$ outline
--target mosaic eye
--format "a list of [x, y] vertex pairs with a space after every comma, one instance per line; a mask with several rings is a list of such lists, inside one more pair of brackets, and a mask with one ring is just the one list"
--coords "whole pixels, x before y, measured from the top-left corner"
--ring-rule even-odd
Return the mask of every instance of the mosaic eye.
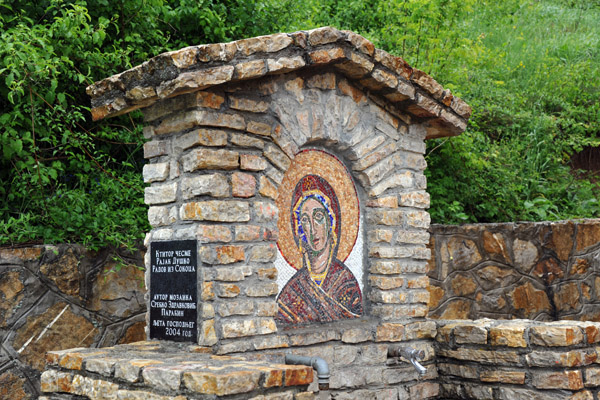
[[308, 216], [309, 215], [304, 214], [301, 218], [300, 221], [302, 226], [307, 227], [310, 225], [310, 220]]
[[321, 225], [325, 224], [326, 220], [326, 216], [324, 210], [320, 209], [314, 211], [314, 219], [315, 223]]

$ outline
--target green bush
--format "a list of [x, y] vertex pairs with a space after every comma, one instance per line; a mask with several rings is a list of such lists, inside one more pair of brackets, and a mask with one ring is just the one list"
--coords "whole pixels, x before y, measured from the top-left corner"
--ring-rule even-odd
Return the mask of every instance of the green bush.
[[359, 32], [381, 48], [406, 59], [410, 64], [425, 71], [474, 107], [467, 131], [459, 137], [429, 141], [427, 154], [429, 187], [432, 197], [431, 215], [435, 222], [446, 223], [557, 219], [599, 216], [598, 185], [568, 166], [571, 155], [587, 146], [599, 146], [600, 106], [600, 3], [581, 0], [509, 0], [504, 2], [465, 0], [264, 0], [96, 0], [92, 2], [81, 0], [5, 0], [0, 7], [0, 244], [73, 241], [95, 248], [108, 244], [132, 246], [148, 229], [141, 174], [143, 164], [140, 113], [92, 123], [85, 86], [141, 63], [162, 52], [196, 44], [227, 41], [264, 34], [330, 25]]
[[[276, 31], [278, 6], [275, 2], [227, 1], [96, 0], [92, 2], [80, 1], [50, 0], [46, 1], [7, 1], [0, 4], [0, 144], [0, 245], [32, 241], [55, 242], [80, 242], [93, 249], [108, 244], [116, 246], [132, 246], [149, 229], [143, 197], [142, 167], [143, 162], [140, 113], [95, 123], [91, 121], [85, 87], [91, 83], [137, 65], [162, 52], [194, 44], [224, 41]], [[272, 18], [272, 23], [260, 21]]]

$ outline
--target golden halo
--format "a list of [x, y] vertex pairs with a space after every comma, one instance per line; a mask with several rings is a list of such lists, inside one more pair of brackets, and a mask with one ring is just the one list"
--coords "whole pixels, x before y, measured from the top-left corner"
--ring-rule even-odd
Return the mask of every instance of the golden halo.
[[355, 244], [357, 238], [359, 226], [359, 206], [357, 192], [351, 177], [346, 168], [336, 157], [321, 150], [310, 149], [298, 153], [287, 170], [279, 187], [276, 203], [278, 210], [278, 220], [279, 238], [277, 243], [279, 250], [288, 263], [297, 270], [302, 267], [302, 255], [294, 240], [291, 221], [291, 209], [292, 195], [295, 187], [299, 180], [305, 176], [311, 174], [320, 176], [328, 182], [334, 190], [340, 204], [341, 224], [341, 236], [337, 254], [337, 258], [342, 261], [346, 260]]

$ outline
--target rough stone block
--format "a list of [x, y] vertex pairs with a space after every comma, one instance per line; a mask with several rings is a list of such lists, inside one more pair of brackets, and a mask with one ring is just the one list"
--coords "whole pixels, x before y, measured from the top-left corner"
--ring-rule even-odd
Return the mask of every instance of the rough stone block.
[[223, 146], [227, 145], [227, 133], [219, 130], [203, 129], [196, 129], [175, 139], [174, 147], [184, 150], [198, 145], [214, 147]]
[[247, 127], [244, 118], [238, 114], [226, 114], [221, 112], [203, 111], [197, 111], [193, 113], [195, 120], [195, 125], [227, 128], [237, 130], [243, 130]]
[[210, 174], [206, 175], [200, 175], [187, 178], [183, 178], [181, 185], [181, 196], [185, 201], [197, 196], [208, 195], [214, 197], [226, 197], [230, 195], [230, 186], [227, 177], [221, 174]]
[[206, 276], [212, 280], [226, 282], [236, 282], [243, 281], [247, 275], [247, 271], [248, 267], [232, 267], [228, 267], [214, 268], [206, 271]]
[[264, 59], [259, 59], [240, 63], [235, 66], [235, 77], [241, 80], [261, 77], [267, 73], [267, 66]]
[[180, 215], [183, 220], [213, 221], [218, 222], [241, 222], [250, 220], [250, 212], [248, 203], [237, 201], [218, 201], [210, 201], [192, 202], [184, 204], [181, 208]]
[[404, 222], [406, 226], [413, 228], [419, 228], [428, 229], [430, 224], [430, 216], [428, 212], [422, 211], [410, 211], [405, 213], [404, 214]]
[[418, 399], [423, 399], [436, 398], [439, 394], [440, 387], [438, 383], [430, 382], [422, 382], [424, 383], [419, 383], [410, 387], [409, 389], [411, 398]]
[[198, 344], [207, 346], [211, 346], [217, 343], [218, 339], [216, 335], [215, 324], [215, 319], [211, 319], [202, 321], [200, 329]]
[[261, 176], [260, 181], [259, 194], [265, 197], [268, 197], [274, 200], [276, 200], [278, 196], [277, 186], [269, 179], [265, 176]]
[[338, 47], [333, 48], [314, 51], [309, 53], [309, 57], [312, 62], [312, 64], [317, 65], [328, 64], [335, 61], [344, 59], [345, 55], [343, 49]]
[[154, 387], [171, 392], [179, 390], [181, 383], [181, 376], [182, 372], [180, 368], [170, 367], [148, 367], [143, 369], [142, 376], [145, 382], [152, 387]]
[[257, 271], [257, 275], [260, 281], [261, 280], [268, 280], [272, 281], [277, 279], [277, 276], [278, 272], [276, 268], [272, 267], [267, 267], [269, 268], [259, 268]]
[[168, 142], [164, 141], [152, 140], [153, 141], [146, 142], [143, 147], [144, 151], [144, 158], [148, 159], [168, 154]]
[[451, 108], [459, 115], [465, 119], [469, 119], [470, 116], [472, 111], [471, 107], [465, 102], [461, 99], [456, 97], [453, 97], [451, 104]]
[[313, 46], [321, 45], [338, 41], [338, 40], [342, 39], [342, 33], [338, 30], [334, 28], [330, 27], [323, 27], [312, 30], [308, 32], [308, 39], [309, 43]]
[[250, 297], [267, 297], [276, 295], [278, 292], [278, 287], [276, 282], [259, 282], [261, 283], [256, 283], [246, 288], [246, 295]]
[[347, 34], [348, 35], [347, 39], [356, 49], [365, 54], [369, 56], [373, 56], [375, 49], [374, 45], [370, 41], [359, 35], [353, 32], [348, 31]]
[[158, 163], [154, 164], [148, 164], [144, 165], [143, 170], [143, 178], [145, 183], [159, 182], [166, 180], [169, 175], [169, 163]]
[[228, 226], [212, 225], [198, 225], [196, 235], [198, 239], [201, 243], [220, 242], [230, 242], [233, 238], [230, 228]]
[[233, 298], [238, 297], [241, 292], [240, 288], [237, 284], [223, 283], [219, 283], [215, 286], [218, 297], [225, 298]]
[[184, 93], [202, 89], [230, 81], [233, 77], [234, 67], [229, 65], [203, 69], [179, 74], [178, 77], [170, 81], [166, 81], [160, 84], [157, 90], [158, 96], [162, 98], [171, 97], [178, 93]]
[[582, 343], [583, 339], [583, 334], [580, 328], [576, 326], [550, 326], [546, 325], [544, 326], [534, 326], [530, 328], [530, 343], [533, 345], [548, 346], [552, 347], [559, 346], [569, 346]]
[[457, 344], [466, 344], [470, 343], [477, 344], [487, 344], [487, 339], [488, 333], [486, 328], [484, 327], [473, 324], [473, 325], [466, 324], [464, 325], [457, 325], [453, 331], [455, 340]]
[[257, 316], [272, 317], [276, 316], [278, 311], [277, 304], [275, 301], [255, 301], [256, 313]]
[[519, 354], [515, 351], [493, 351], [464, 348], [460, 348], [456, 350], [442, 349], [438, 352], [440, 356], [465, 361], [473, 361], [485, 364], [498, 365], [520, 365], [521, 363]]
[[435, 98], [437, 99], [441, 98], [444, 90], [443, 87], [430, 76], [424, 72], [417, 69], [413, 69], [413, 73], [410, 79], [424, 89]]
[[200, 92], [196, 92], [196, 104], [201, 107], [216, 109], [220, 109], [225, 100], [226, 99], [222, 96], [212, 92], [198, 91]]
[[242, 170], [257, 171], [262, 171], [266, 169], [268, 165], [267, 161], [262, 157], [257, 155], [245, 154], [240, 154], [240, 167]]
[[369, 330], [360, 328], [354, 328], [352, 329], [346, 329], [342, 334], [342, 339], [341, 337], [342, 342], [347, 343], [359, 343], [373, 340], [373, 335]]
[[148, 220], [151, 226], [155, 227], [169, 225], [177, 221], [178, 217], [177, 211], [178, 213], [177, 207], [169, 207], [151, 206], [148, 210]]
[[157, 364], [161, 364], [162, 362], [157, 360], [149, 359], [131, 359], [133, 360], [121, 361], [115, 364], [114, 369], [114, 374], [115, 378], [121, 379], [132, 383], [140, 381], [140, 373], [144, 367]]
[[220, 169], [229, 170], [238, 168], [239, 164], [239, 153], [235, 151], [225, 150], [216, 150], [203, 148], [201, 149], [195, 149], [181, 157], [184, 171], [189, 172], [195, 171], [201, 169]]
[[400, 277], [395, 277], [379, 276], [371, 275], [369, 278], [372, 287], [384, 290], [396, 289], [402, 287], [404, 284], [404, 279]]
[[251, 262], [271, 262], [275, 260], [277, 252], [275, 245], [271, 244], [266, 244], [262, 245], [254, 245], [250, 251], [249, 260]]
[[371, 80], [368, 81], [369, 84], [364, 86], [370, 87], [368, 86], [370, 85], [374, 88], [379, 90], [385, 88], [395, 89], [398, 84], [398, 79], [393, 75], [382, 69], [377, 68], [371, 72]]
[[259, 113], [266, 112], [270, 104], [264, 101], [259, 101], [247, 98], [242, 97], [230, 96], [229, 98], [230, 104], [230, 108], [242, 111], [246, 111]]
[[261, 122], [255, 121], [249, 121], [246, 128], [247, 131], [254, 134], [264, 136], [270, 136], [272, 131], [272, 126], [269, 124]]
[[277, 207], [273, 204], [269, 202], [264, 201], [254, 202], [253, 208], [253, 212], [255, 216], [257, 222], [267, 223], [276, 221], [277, 215]]
[[600, 368], [588, 368], [584, 370], [585, 376], [585, 387], [596, 387], [600, 386]]
[[283, 57], [276, 59], [266, 59], [268, 71], [271, 72], [283, 73], [299, 69], [305, 66], [306, 64], [304, 60], [301, 56], [295, 57]]
[[424, 322], [419, 322], [409, 323], [405, 325], [405, 340], [433, 339], [436, 335], [437, 331], [435, 322], [431, 321], [426, 321]]
[[145, 204], [150, 205], [170, 203], [176, 200], [177, 187], [177, 183], [172, 183], [170, 184], [165, 184], [158, 186], [154, 186], [146, 187], [145, 190], [144, 200]]
[[266, 158], [270, 161], [278, 168], [283, 171], [285, 171], [289, 168], [291, 161], [287, 155], [276, 146], [271, 144], [268, 144], [265, 149], [263, 153]]
[[494, 346], [523, 347], [527, 347], [526, 334], [526, 326], [520, 325], [509, 324], [507, 325], [500, 325], [491, 327], [489, 332], [490, 338], [490, 344]]
[[331, 73], [321, 74], [315, 75], [307, 79], [306, 86], [311, 88], [326, 89], [331, 90], [336, 88], [336, 81], [335, 74]]
[[338, 64], [334, 66], [348, 77], [354, 79], [360, 79], [373, 70], [374, 64], [370, 58], [358, 53], [354, 52], [349, 52], [349, 59]]
[[254, 196], [256, 191], [256, 180], [253, 175], [247, 173], [237, 172], [232, 173], [232, 196], [237, 197], [246, 198]]
[[570, 370], [568, 371], [534, 371], [532, 375], [532, 385], [539, 389], [558, 389], [579, 390], [584, 388], [581, 370]]
[[382, 323], [377, 327], [375, 340], [378, 342], [386, 341], [387, 342], [395, 342], [404, 340], [404, 333], [405, 329], [404, 324], [386, 323]]
[[373, 186], [369, 192], [369, 196], [373, 197], [377, 197], [379, 196], [388, 190], [397, 188], [402, 189], [411, 189], [414, 185], [414, 180], [413, 173], [409, 171], [406, 171], [401, 173], [397, 173], [387, 178]]
[[555, 367], [559, 366], [567, 368], [593, 364], [598, 358], [598, 353], [594, 350], [575, 350], [564, 352], [560, 352], [544, 350], [540, 351], [533, 351], [529, 354], [525, 355], [528, 365], [536, 367]]
[[374, 225], [394, 226], [398, 226], [402, 225], [403, 214], [403, 210], [393, 209], [367, 209], [367, 222]]
[[238, 394], [251, 392], [259, 388], [261, 375], [261, 371], [234, 371], [225, 373], [202, 371], [190, 371], [183, 374], [183, 383], [186, 388], [195, 393], [220, 396]]
[[244, 261], [245, 257], [245, 251], [243, 246], [233, 245], [224, 245], [216, 247], [216, 259], [217, 263], [222, 264], [229, 264], [237, 262]]
[[480, 380], [483, 382], [504, 383], [509, 384], [524, 385], [526, 376], [525, 372], [521, 371], [492, 370], [494, 371], [482, 371], [480, 375]]
[[235, 228], [235, 241], [254, 241], [260, 239], [260, 235], [261, 227], [254, 225], [236, 225]]
[[232, 134], [231, 139], [231, 144], [241, 147], [255, 148], [256, 149], [263, 150], [265, 146], [265, 142], [259, 138], [251, 135], [239, 134]]
[[255, 335], [257, 332], [257, 325], [255, 320], [222, 320], [221, 323], [222, 338], [233, 338], [249, 336]]

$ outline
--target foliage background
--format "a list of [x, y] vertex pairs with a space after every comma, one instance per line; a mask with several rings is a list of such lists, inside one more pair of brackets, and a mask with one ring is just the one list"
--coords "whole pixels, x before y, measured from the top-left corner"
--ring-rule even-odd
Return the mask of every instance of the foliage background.
[[141, 121], [139, 113], [95, 123], [91, 121], [85, 87], [89, 84], [139, 64], [158, 53], [197, 44], [228, 41], [281, 31], [291, 31], [329, 25], [358, 32], [373, 41], [376, 46], [403, 58], [414, 67], [424, 70], [475, 109], [466, 132], [457, 138], [428, 141], [428, 187], [432, 195], [431, 215], [434, 222], [447, 223], [562, 219], [600, 216], [598, 175], [572, 168], [571, 157], [582, 149], [600, 147], [600, 0], [417, 0], [121, 0], [69, 1], [3, 0], [0, 7], [0, 245], [30, 242], [80, 242], [93, 249], [107, 244], [131, 247], [149, 229], [143, 202]]

